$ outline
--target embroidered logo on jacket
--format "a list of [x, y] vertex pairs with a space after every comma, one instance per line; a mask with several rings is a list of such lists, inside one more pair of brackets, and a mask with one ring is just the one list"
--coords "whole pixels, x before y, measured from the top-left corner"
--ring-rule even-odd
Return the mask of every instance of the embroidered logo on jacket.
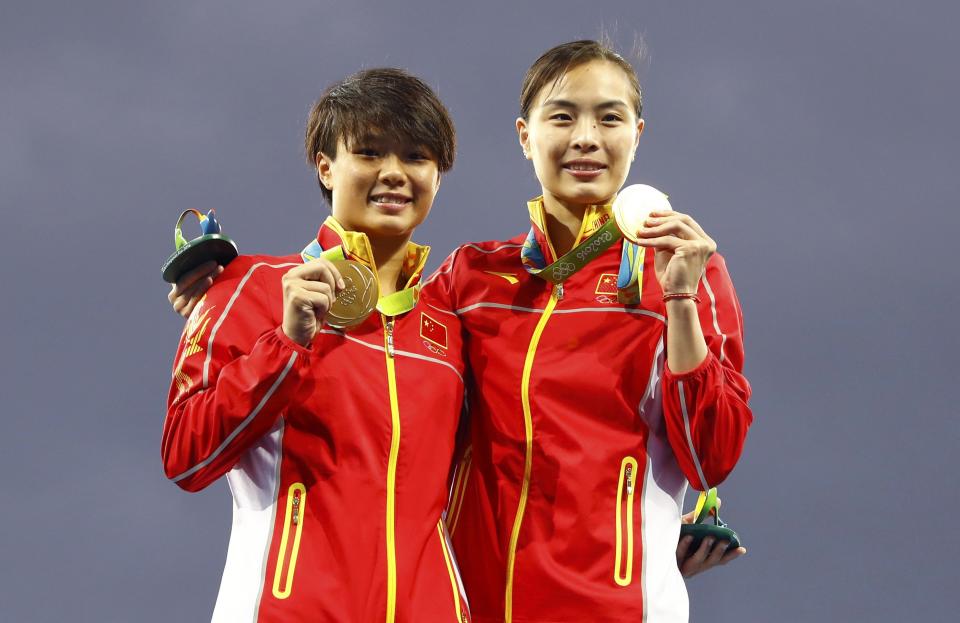
[[434, 318], [421, 311], [421, 316], [420, 335], [423, 339], [437, 347], [445, 349], [448, 348], [447, 333], [447, 329], [445, 325]]
[[485, 273], [500, 277], [506, 280], [512, 285], [518, 283], [519, 280], [514, 273], [509, 273], [490, 271], [484, 271]]
[[205, 301], [205, 296], [198, 304], [188, 321], [185, 327], [183, 335], [183, 349], [173, 375], [178, 387], [178, 398], [190, 389], [194, 381], [183, 371], [184, 362], [190, 357], [205, 350], [200, 344], [210, 321], [209, 315], [213, 307], [200, 311]]
[[617, 284], [618, 275], [613, 273], [602, 273], [596, 287], [595, 294], [617, 295], [618, 291]]

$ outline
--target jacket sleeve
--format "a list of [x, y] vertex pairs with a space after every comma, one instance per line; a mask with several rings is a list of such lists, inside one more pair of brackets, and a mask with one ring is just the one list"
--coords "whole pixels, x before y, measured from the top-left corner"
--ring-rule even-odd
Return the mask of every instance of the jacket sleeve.
[[722, 256], [714, 254], [709, 261], [698, 289], [698, 316], [709, 351], [705, 360], [695, 369], [683, 374], [674, 374], [665, 366], [663, 385], [664, 413], [669, 441], [683, 471], [694, 488], [704, 490], [718, 485], [729, 475], [740, 456], [753, 417], [748, 404], [752, 389], [742, 373], [744, 360], [742, 312]]
[[217, 280], [190, 316], [182, 335], [174, 364], [161, 445], [161, 453], [166, 476], [182, 488], [192, 492], [202, 489], [230, 470], [242, 454], [273, 427], [293, 398], [311, 351], [287, 339], [272, 315], [266, 297], [279, 295], [262, 287], [257, 270], [277, 270], [237, 258]]

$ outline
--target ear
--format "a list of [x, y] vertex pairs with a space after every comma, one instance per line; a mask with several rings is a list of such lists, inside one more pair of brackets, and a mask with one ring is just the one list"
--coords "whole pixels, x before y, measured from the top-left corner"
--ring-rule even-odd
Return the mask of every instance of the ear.
[[638, 147], [640, 138], [643, 132], [645, 125], [644, 121], [641, 117], [638, 121], [636, 129], [636, 134], [634, 143], [633, 152], [631, 156], [631, 162], [636, 155], [636, 151]]
[[524, 156], [527, 160], [531, 159], [529, 144], [529, 132], [526, 121], [522, 117], [518, 117], [515, 123], [519, 141], [523, 151]]
[[333, 159], [321, 152], [318, 152], [315, 159], [318, 177], [320, 181], [326, 189], [331, 191], [333, 190], [332, 181], [332, 167]]

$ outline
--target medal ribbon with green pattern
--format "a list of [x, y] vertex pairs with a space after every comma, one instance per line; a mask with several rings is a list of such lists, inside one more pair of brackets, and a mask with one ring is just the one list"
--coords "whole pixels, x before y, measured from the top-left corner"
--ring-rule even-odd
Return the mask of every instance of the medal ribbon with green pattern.
[[[408, 312], [416, 306], [421, 286], [418, 284], [413, 286], [379, 298], [376, 308], [379, 313], [388, 316], [398, 316]], [[318, 258], [322, 258], [331, 261], [348, 259], [341, 244], [325, 251], [315, 238], [301, 251], [301, 258], [305, 263]]]
[[[536, 235], [536, 225], [532, 226], [521, 250], [521, 260], [528, 273], [555, 284], [561, 284], [579, 271], [623, 237], [614, 219], [611, 218], [593, 234], [573, 249], [549, 265], [545, 265], [546, 261]], [[642, 284], [642, 276], [645, 248], [628, 241], [624, 241], [617, 283], [618, 291], [618, 301], [623, 304], [639, 304]]]

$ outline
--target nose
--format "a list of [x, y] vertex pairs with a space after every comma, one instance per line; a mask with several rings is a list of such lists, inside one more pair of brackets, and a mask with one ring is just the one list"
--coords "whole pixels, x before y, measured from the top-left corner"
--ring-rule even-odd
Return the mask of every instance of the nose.
[[599, 150], [598, 139], [598, 129], [595, 120], [587, 116], [583, 116], [578, 122], [574, 130], [573, 139], [573, 148], [584, 153], [590, 153]]
[[389, 153], [382, 161], [379, 177], [380, 182], [392, 188], [402, 187], [406, 182], [406, 175], [403, 160], [393, 153]]

